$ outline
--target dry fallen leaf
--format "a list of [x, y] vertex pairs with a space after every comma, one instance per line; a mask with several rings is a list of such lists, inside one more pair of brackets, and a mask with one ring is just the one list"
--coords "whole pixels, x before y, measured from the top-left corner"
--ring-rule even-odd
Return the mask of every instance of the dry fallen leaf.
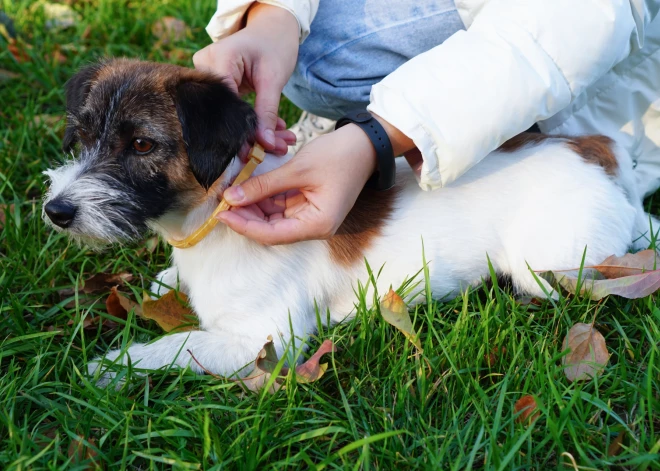
[[13, 215], [15, 210], [15, 206], [13, 203], [8, 205], [4, 204], [0, 204], [0, 229], [3, 229], [6, 222], [7, 215]]
[[11, 39], [8, 44], [7, 48], [10, 53], [18, 63], [29, 62], [30, 58], [26, 51], [31, 47], [23, 43], [15, 40], [16, 39]]
[[[89, 314], [83, 320], [81, 325], [84, 330], [89, 331], [96, 331], [100, 324], [103, 333], [118, 327], [118, 323], [110, 319], [107, 319], [103, 317]], [[72, 319], [67, 322], [67, 326], [71, 327], [76, 322]], [[58, 329], [56, 326], [49, 326], [46, 330], [52, 331]]]
[[183, 49], [178, 48], [174, 48], [169, 51], [163, 51], [164, 55], [169, 61], [176, 62], [187, 62], [191, 60], [192, 54], [190, 51]]
[[119, 285], [121, 286], [133, 280], [133, 275], [128, 272], [121, 272], [113, 274], [103, 273], [99, 273], [85, 280], [82, 291], [89, 294], [95, 293], [104, 292], [113, 287]]
[[128, 312], [135, 308], [135, 314], [141, 315], [142, 311], [141, 307], [137, 302], [133, 301], [118, 291], [116, 287], [112, 287], [111, 292], [106, 301], [106, 309], [108, 313], [117, 318], [126, 319]]
[[[133, 274], [126, 272], [121, 272], [116, 274], [104, 273], [98, 273], [85, 280], [82, 285], [78, 287], [79, 293], [88, 294], [95, 294], [108, 292], [113, 286], [122, 286], [133, 280]], [[69, 289], [60, 290], [59, 292], [61, 299], [74, 295], [76, 290], [72, 288], [67, 288]]]
[[51, 65], [55, 65], [59, 64], [60, 65], [66, 63], [68, 59], [66, 55], [62, 51], [62, 49], [58, 46], [56, 46], [51, 53], [45, 55], [44, 58], [46, 61], [51, 63]]
[[[245, 377], [239, 380], [243, 387], [251, 391], [258, 392], [262, 390], [268, 382], [276, 368], [279, 361], [273, 342], [272, 336], [269, 336], [267, 341], [257, 356], [253, 371]], [[296, 379], [298, 383], [311, 383], [316, 381], [322, 377], [327, 369], [327, 363], [320, 364], [320, 360], [323, 355], [336, 351], [336, 348], [330, 339], [324, 341], [317, 351], [305, 362], [295, 368], [296, 374]], [[284, 385], [284, 380], [287, 376], [290, 369], [284, 366], [280, 369], [278, 377], [273, 382], [269, 390], [270, 393], [274, 393]]]
[[[239, 379], [241, 385], [246, 389], [255, 392], [261, 391], [266, 385], [270, 379], [273, 372], [279, 360], [275, 349], [272, 336], [268, 336], [267, 341], [256, 357], [254, 369], [246, 377]], [[276, 378], [272, 383], [268, 391], [271, 394], [279, 390], [282, 386], [282, 382], [281, 378]], [[280, 376], [286, 376], [289, 370], [284, 367], [280, 370]]]
[[606, 259], [601, 263], [592, 267], [604, 275], [608, 279], [614, 279], [632, 275], [636, 275], [644, 272], [648, 272], [659, 268], [657, 253], [653, 250], [646, 250], [633, 254], [628, 253], [621, 257], [611, 256]]
[[506, 356], [507, 351], [506, 347], [499, 348], [495, 346], [490, 352], [483, 357], [489, 367], [494, 366], [505, 354]]
[[412, 322], [406, 305], [400, 296], [393, 290], [391, 289], [382, 299], [380, 305], [381, 315], [386, 322], [395, 327], [403, 333], [417, 348], [421, 352], [423, 351], [419, 340], [414, 330]]
[[0, 82], [6, 81], [19, 78], [22, 76], [18, 73], [14, 72], [4, 69], [0, 69]]
[[660, 270], [656, 270], [657, 256], [654, 250], [645, 250], [634, 254], [626, 254], [621, 257], [611, 256], [598, 265], [584, 267], [580, 276], [580, 269], [540, 272], [540, 275], [554, 285], [559, 285], [571, 294], [576, 294], [579, 283], [580, 289], [578, 294], [583, 295], [588, 294], [591, 300], [599, 300], [609, 295], [616, 295], [630, 299], [635, 299], [648, 296], [660, 289]]
[[194, 313], [187, 305], [188, 301], [185, 294], [172, 290], [156, 300], [151, 300], [147, 295], [142, 304], [142, 310], [141, 317], [153, 320], [166, 332], [170, 332], [175, 330], [179, 332], [184, 331], [196, 330], [198, 326], [198, 320]]
[[525, 395], [518, 400], [514, 405], [514, 415], [516, 415], [515, 422], [519, 423], [528, 424], [534, 422], [540, 415], [540, 411], [538, 411], [537, 403], [533, 396], [529, 395]]
[[615, 439], [611, 442], [608, 448], [607, 456], [610, 457], [615, 456], [619, 454], [621, 450], [622, 444], [626, 434], [625, 429], [624, 431], [619, 432]]
[[[580, 283], [578, 278], [579, 270], [548, 272], [540, 273], [553, 284], [558, 284], [571, 294], [587, 295], [593, 300], [599, 300], [609, 295], [617, 295], [629, 299], [638, 299], [654, 293], [660, 288], [660, 270], [656, 270], [634, 275], [611, 279], [606, 279], [600, 272], [593, 268], [584, 268]], [[580, 290], [577, 294], [577, 285], [580, 284]]]
[[72, 459], [73, 463], [77, 463], [84, 460], [91, 460], [91, 462], [87, 469], [96, 469], [99, 465], [94, 461], [98, 453], [91, 447], [97, 447], [96, 441], [92, 438], [86, 438], [81, 435], [77, 435], [79, 436], [71, 440], [68, 449], [68, 457]]
[[159, 40], [160, 44], [167, 44], [171, 42], [181, 41], [182, 40], [189, 36], [189, 29], [184, 21], [174, 17], [168, 16], [156, 21], [152, 27], [152, 34]]
[[327, 363], [320, 364], [320, 358], [327, 353], [335, 352], [336, 348], [331, 340], [328, 339], [324, 341], [315, 354], [304, 363], [295, 368], [296, 378], [299, 383], [308, 383], [316, 381], [324, 374], [327, 369], [328, 365]]
[[563, 343], [563, 350], [570, 349], [570, 352], [562, 358], [562, 362], [567, 379], [572, 382], [577, 381], [596, 376], [600, 374], [609, 361], [609, 354], [606, 346], [604, 337], [592, 324], [578, 323], [573, 326], [569, 331]]

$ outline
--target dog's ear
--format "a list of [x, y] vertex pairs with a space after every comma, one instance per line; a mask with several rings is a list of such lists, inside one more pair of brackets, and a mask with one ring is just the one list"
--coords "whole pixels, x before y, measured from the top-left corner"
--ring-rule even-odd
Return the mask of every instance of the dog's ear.
[[257, 120], [254, 110], [226, 86], [219, 77], [200, 77], [191, 79], [184, 79], [176, 85], [175, 96], [176, 111], [181, 124], [184, 141], [188, 155], [190, 167], [195, 178], [207, 190], [219, 177], [247, 140], [253, 138], [256, 130]]
[[[77, 113], [84, 104], [91, 88], [91, 83], [98, 74], [101, 64], [94, 64], [83, 67], [65, 84], [66, 110], [68, 116]], [[76, 143], [76, 135], [75, 128], [70, 121], [70, 117], [68, 117], [65, 131], [63, 139], [62, 148], [65, 152], [69, 152]]]

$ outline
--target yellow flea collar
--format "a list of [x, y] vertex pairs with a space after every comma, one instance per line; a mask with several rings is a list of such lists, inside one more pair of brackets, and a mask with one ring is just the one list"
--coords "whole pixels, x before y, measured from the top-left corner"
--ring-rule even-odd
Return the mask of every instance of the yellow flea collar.
[[[174, 247], [183, 249], [192, 247], [206, 237], [218, 222], [216, 215], [223, 211], [230, 209], [230, 205], [223, 198], [218, 206], [207, 220], [195, 231], [190, 235], [182, 240], [168, 239], [168, 243]], [[250, 177], [258, 165], [263, 162], [265, 155], [265, 151], [259, 144], [255, 144], [250, 153], [248, 162], [235, 179], [231, 186], [235, 186], [241, 184]]]

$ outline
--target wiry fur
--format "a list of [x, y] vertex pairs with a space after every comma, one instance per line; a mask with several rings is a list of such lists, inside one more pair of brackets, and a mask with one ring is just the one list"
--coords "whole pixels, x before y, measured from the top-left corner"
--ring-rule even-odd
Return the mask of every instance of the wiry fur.
[[[606, 170], [595, 159], [586, 160], [563, 140], [550, 138], [491, 154], [460, 179], [440, 191], [421, 192], [405, 163], [399, 163], [397, 174], [399, 189], [389, 214], [367, 214], [361, 217], [372, 217], [369, 239], [345, 233], [341, 244], [355, 243], [347, 253], [361, 253], [378, 275], [375, 287], [381, 295], [391, 286], [397, 287], [423, 268], [423, 250], [428, 264], [429, 282], [436, 298], [451, 297], [489, 277], [488, 257], [497, 273], [510, 276], [517, 293], [542, 297], [552, 291], [550, 286], [536, 281], [530, 270], [556, 270], [579, 267], [586, 247], [586, 264], [598, 263], [611, 254], [621, 255], [631, 248], [642, 248], [650, 242], [649, 216], [644, 213], [635, 187], [631, 159], [619, 149], [615, 149], [616, 163]], [[308, 241], [286, 246], [264, 247], [219, 225], [203, 241], [190, 249], [173, 249], [173, 266], [160, 273], [151, 290], [160, 294], [177, 285], [187, 293], [200, 322], [201, 331], [172, 334], [145, 345], [131, 345], [126, 352], [112, 351], [105, 358], [124, 364], [130, 359], [139, 368], [155, 369], [171, 365], [188, 366], [199, 373], [203, 369], [191, 359], [188, 349], [208, 371], [227, 376], [246, 373], [244, 367], [253, 360], [270, 334], [275, 338], [280, 355], [287, 344], [299, 344], [321, 324], [340, 322], [354, 314], [355, 290], [358, 281], [369, 287], [365, 300], [373, 300], [373, 291], [363, 258], [345, 258], [339, 264], [328, 241]], [[220, 181], [184, 209], [175, 205], [156, 218], [130, 216], [134, 221], [144, 220], [164, 237], [181, 238], [196, 229], [217, 206], [218, 196], [238, 172], [241, 164], [235, 159], [228, 164]], [[102, 172], [90, 178], [77, 171], [75, 163], [49, 173], [52, 183], [48, 199], [66, 193], [79, 204], [88, 190], [75, 189], [87, 178], [103, 181]], [[113, 241], [117, 230], [113, 218], [92, 219], [83, 215], [68, 232]], [[257, 172], [280, 165], [286, 160], [269, 156]], [[181, 166], [188, 157], [180, 154], [173, 158]], [[100, 377], [103, 384], [113, 376], [107, 372]], [[171, 199], [179, 198], [181, 190], [173, 189]], [[89, 367], [92, 373], [100, 366], [95, 362]]]
[[[77, 203], [78, 210], [74, 224], [67, 229], [67, 233], [79, 242], [99, 248], [110, 243], [126, 242], [137, 239], [141, 233], [140, 229], [134, 226], [130, 216], [142, 210], [132, 197], [131, 190], [120, 181], [110, 175], [101, 172], [91, 175], [85, 173], [91, 153], [83, 152], [79, 159], [69, 161], [57, 169], [48, 170], [43, 173], [49, 178], [50, 186], [44, 198], [44, 203], [57, 198]], [[61, 231], [59, 227], [51, 222], [44, 210], [41, 217], [56, 230]]]

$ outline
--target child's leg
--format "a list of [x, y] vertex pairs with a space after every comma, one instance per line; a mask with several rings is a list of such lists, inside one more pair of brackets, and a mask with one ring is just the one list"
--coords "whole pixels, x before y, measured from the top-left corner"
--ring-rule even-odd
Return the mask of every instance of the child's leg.
[[399, 0], [379, 1], [334, 0], [320, 2], [319, 9], [312, 25], [310, 35], [300, 47], [297, 66], [283, 93], [297, 106], [319, 116], [336, 119], [350, 111], [367, 106], [372, 85], [380, 81], [408, 60], [442, 43], [449, 37], [464, 27], [452, 0]]

